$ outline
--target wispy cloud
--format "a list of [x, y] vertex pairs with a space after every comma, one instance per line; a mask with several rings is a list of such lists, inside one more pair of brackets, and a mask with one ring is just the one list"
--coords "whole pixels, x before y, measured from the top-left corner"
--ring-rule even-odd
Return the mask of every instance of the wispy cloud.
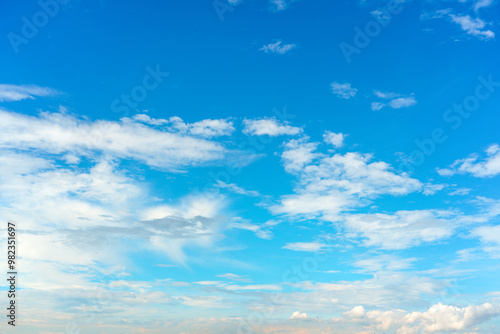
[[0, 109], [0, 129], [4, 135], [0, 140], [2, 146], [8, 148], [41, 150], [53, 154], [69, 153], [79, 156], [99, 155], [103, 153], [119, 159], [133, 159], [155, 167], [174, 170], [191, 165], [198, 165], [223, 159], [231, 152], [231, 156], [238, 160], [243, 156], [234, 151], [227, 150], [221, 143], [195, 137], [189, 133], [213, 135], [231, 131], [232, 125], [222, 121], [215, 121], [212, 125], [212, 120], [202, 121], [188, 127], [187, 134], [178, 133], [177, 128], [172, 132], [163, 131], [128, 119], [121, 121], [99, 121], [93, 122], [61, 113], [43, 113], [38, 117], [24, 115], [5, 111]]
[[266, 135], [270, 136], [291, 135], [297, 135], [304, 131], [300, 128], [291, 126], [291, 125], [279, 121], [275, 118], [263, 118], [261, 119], [245, 119], [243, 122], [244, 128], [242, 133], [249, 135]]
[[277, 41], [276, 43], [272, 43], [262, 46], [259, 50], [266, 52], [264, 53], [269, 53], [284, 54], [288, 52], [297, 47], [295, 44], [283, 44], [282, 46], [282, 41]]
[[494, 32], [490, 30], [486, 30], [487, 23], [481, 19], [477, 18], [473, 19], [468, 15], [459, 15], [449, 14], [453, 22], [458, 24], [464, 32], [465, 32], [469, 35], [483, 39], [487, 40], [495, 37]]
[[456, 174], [471, 174], [472, 176], [484, 178], [487, 177], [492, 177], [500, 174], [500, 146], [497, 144], [492, 144], [485, 150], [486, 156], [482, 161], [478, 154], [473, 154], [466, 158], [457, 160], [451, 164], [448, 168], [438, 169], [437, 172], [442, 176], [452, 176]]
[[28, 99], [34, 99], [38, 97], [52, 96], [60, 94], [57, 90], [50, 88], [45, 87], [41, 87], [34, 85], [20, 85], [4, 84], [0, 84], [0, 102], [5, 102], [18, 101]]
[[358, 90], [357, 89], [352, 87], [350, 83], [345, 83], [333, 82], [330, 84], [332, 89], [333, 94], [337, 96], [338, 97], [345, 99], [349, 99], [355, 96]]

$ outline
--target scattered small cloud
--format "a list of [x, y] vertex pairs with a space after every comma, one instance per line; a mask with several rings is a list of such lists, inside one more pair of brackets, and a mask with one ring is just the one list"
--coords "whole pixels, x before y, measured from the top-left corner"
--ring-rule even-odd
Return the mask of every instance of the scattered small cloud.
[[358, 90], [357, 89], [352, 87], [350, 83], [343, 83], [333, 82], [330, 84], [332, 89], [333, 94], [337, 96], [338, 97], [345, 99], [349, 99], [355, 96]]
[[258, 50], [263, 51], [266, 53], [269, 53], [284, 54], [288, 52], [297, 47], [296, 44], [290, 43], [292, 44], [283, 44], [282, 46], [282, 41], [278, 41], [275, 43], [271, 43], [263, 46]]

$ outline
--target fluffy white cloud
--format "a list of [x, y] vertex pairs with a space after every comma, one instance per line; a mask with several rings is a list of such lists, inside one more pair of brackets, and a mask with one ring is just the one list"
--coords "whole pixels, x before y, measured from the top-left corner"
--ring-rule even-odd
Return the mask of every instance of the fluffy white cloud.
[[264, 53], [269, 53], [284, 54], [290, 51], [295, 48], [296, 48], [296, 45], [292, 43], [293, 44], [283, 44], [282, 46], [282, 41], [277, 41], [277, 42], [262, 46], [262, 47], [258, 50], [266, 52]]
[[51, 88], [44, 87], [40, 87], [35, 85], [20, 85], [4, 84], [0, 84], [0, 102], [20, 101], [26, 99], [35, 99], [36, 97], [53, 96], [61, 93], [56, 90]]
[[476, 177], [491, 177], [500, 174], [500, 148], [498, 144], [492, 144], [485, 150], [486, 154], [486, 158], [483, 160], [479, 160], [479, 154], [473, 154], [466, 158], [457, 160], [447, 168], [437, 170], [440, 175], [445, 176], [451, 176], [455, 174], [470, 174]]
[[335, 133], [328, 131], [327, 131], [323, 134], [323, 138], [325, 142], [335, 147], [336, 148], [341, 148], [344, 144], [344, 140], [347, 135], [345, 134], [339, 133]]
[[[82, 155], [88, 156], [96, 153], [100, 153], [113, 157], [124, 159], [133, 159], [155, 167], [173, 170], [192, 165], [198, 165], [223, 159], [231, 152], [225, 148], [219, 143], [186, 135], [163, 131], [126, 119], [121, 122], [107, 121], [98, 121], [92, 122], [61, 113], [42, 112], [39, 117], [28, 116], [0, 109], [0, 130], [3, 134], [0, 140], [0, 145], [5, 148], [29, 150], [31, 149], [46, 153], [57, 154], [70, 153], [77, 156]], [[191, 127], [190, 132], [199, 134], [216, 131], [203, 122], [197, 126]], [[239, 163], [244, 163], [245, 158], [237, 154]], [[221, 124], [224, 129], [228, 130], [228, 124]]]
[[280, 123], [277, 119], [273, 118], [265, 118], [261, 119], [245, 119], [243, 122], [244, 127], [243, 132], [248, 135], [266, 135], [270, 136], [291, 135], [296, 135], [302, 133], [302, 129], [300, 128], [291, 126], [285, 123]]
[[358, 90], [357, 89], [352, 87], [350, 83], [343, 83], [333, 82], [330, 84], [332, 89], [333, 94], [341, 98], [348, 99], [349, 99], [355, 96]]
[[430, 307], [426, 312], [408, 312], [398, 309], [383, 311], [378, 310], [366, 311], [362, 305], [357, 306], [350, 310], [343, 313], [344, 318], [333, 318], [335, 322], [357, 323], [363, 325], [366, 329], [375, 330], [396, 332], [400, 334], [435, 333], [451, 332], [467, 330], [474, 330], [474, 327], [499, 315], [500, 313], [500, 307], [487, 303], [480, 305], [472, 305], [464, 307], [458, 307], [439, 303]]
[[311, 318], [306, 314], [308, 313], [302, 313], [298, 311], [295, 311], [290, 318], [290, 320], [308, 320]]
[[464, 31], [469, 35], [483, 39], [487, 40], [495, 37], [494, 31], [489, 30], [485, 30], [487, 23], [481, 19], [477, 18], [473, 19], [468, 15], [458, 15], [450, 14], [450, 17], [454, 23], [457, 23], [461, 28]]

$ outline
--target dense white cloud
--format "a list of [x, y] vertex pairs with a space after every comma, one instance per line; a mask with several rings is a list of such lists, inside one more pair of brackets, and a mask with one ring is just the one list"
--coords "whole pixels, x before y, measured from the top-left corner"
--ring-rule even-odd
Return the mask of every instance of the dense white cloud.
[[4, 84], [0, 84], [0, 102], [5, 102], [18, 101], [28, 99], [34, 99], [37, 97], [52, 96], [60, 94], [57, 90], [50, 88], [45, 87], [41, 87], [34, 85], [20, 85]]
[[309, 142], [306, 137], [298, 140], [292, 140], [286, 143], [282, 155], [282, 160], [286, 171], [298, 176], [299, 181], [295, 188], [295, 194], [282, 196], [279, 204], [270, 208], [275, 214], [304, 215], [309, 218], [316, 217], [332, 220], [338, 220], [341, 212], [358, 206], [367, 204], [370, 199], [386, 194], [398, 196], [422, 190], [423, 184], [404, 173], [396, 173], [389, 164], [379, 161], [371, 162], [373, 155], [354, 152], [342, 154], [327, 155], [315, 151], [319, 143]]
[[332, 89], [333, 94], [340, 98], [349, 99], [355, 96], [358, 90], [357, 89], [352, 87], [350, 83], [343, 83], [333, 82], [330, 84]]
[[323, 138], [325, 142], [335, 147], [336, 148], [340, 148], [344, 146], [344, 140], [347, 135], [342, 133], [335, 133], [328, 131], [327, 131], [323, 134]]
[[280, 123], [277, 119], [273, 118], [265, 118], [261, 119], [245, 119], [243, 122], [244, 127], [243, 132], [248, 135], [266, 135], [270, 136], [291, 135], [296, 135], [302, 133], [302, 129], [300, 128], [291, 126], [286, 123]]
[[466, 158], [457, 160], [453, 163], [448, 168], [438, 169], [438, 173], [443, 176], [451, 176], [455, 174], [470, 174], [476, 177], [492, 177], [500, 174], [500, 148], [498, 144], [492, 144], [485, 150], [486, 156], [483, 160], [479, 160], [480, 156], [477, 154], [472, 154]]
[[375, 90], [374, 92], [375, 96], [385, 100], [390, 100], [387, 102], [372, 102], [371, 106], [372, 110], [376, 111], [381, 109], [387, 106], [394, 109], [407, 108], [412, 106], [417, 103], [416, 99], [412, 96], [403, 96], [399, 94], [391, 92], [383, 92]]
[[295, 44], [283, 44], [282, 46], [282, 41], [276, 41], [278, 42], [268, 44], [263, 46], [258, 50], [263, 51], [266, 53], [269, 53], [284, 54], [288, 52], [297, 47]]
[[345, 216], [345, 227], [347, 232], [353, 237], [362, 237], [364, 245], [379, 247], [385, 249], [403, 249], [420, 245], [420, 244], [438, 241], [450, 237], [457, 226], [450, 217], [451, 213], [446, 211], [421, 210], [419, 211], [399, 211], [393, 214], [354, 214]]
[[172, 132], [189, 135], [209, 138], [223, 136], [230, 136], [235, 130], [232, 122], [226, 119], [207, 119], [192, 123], [186, 123], [179, 117], [175, 116], [168, 119], [156, 119], [144, 114], [135, 114], [132, 119], [150, 125], [163, 125], [163, 128], [167, 129]]

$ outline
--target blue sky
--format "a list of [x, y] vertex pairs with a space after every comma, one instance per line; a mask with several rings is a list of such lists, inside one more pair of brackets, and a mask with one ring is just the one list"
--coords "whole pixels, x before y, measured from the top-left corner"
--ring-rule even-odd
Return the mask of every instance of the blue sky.
[[238, 0], [141, 2], [45, 0], [22, 2], [0, 2], [0, 46], [0, 218], [18, 224], [20, 290], [17, 327], [0, 324], [0, 333], [399, 333], [498, 333], [500, 329], [500, 288], [498, 281], [500, 250], [500, 139], [497, 128], [500, 121], [499, 9], [497, 0], [425, 1], [374, 1]]

